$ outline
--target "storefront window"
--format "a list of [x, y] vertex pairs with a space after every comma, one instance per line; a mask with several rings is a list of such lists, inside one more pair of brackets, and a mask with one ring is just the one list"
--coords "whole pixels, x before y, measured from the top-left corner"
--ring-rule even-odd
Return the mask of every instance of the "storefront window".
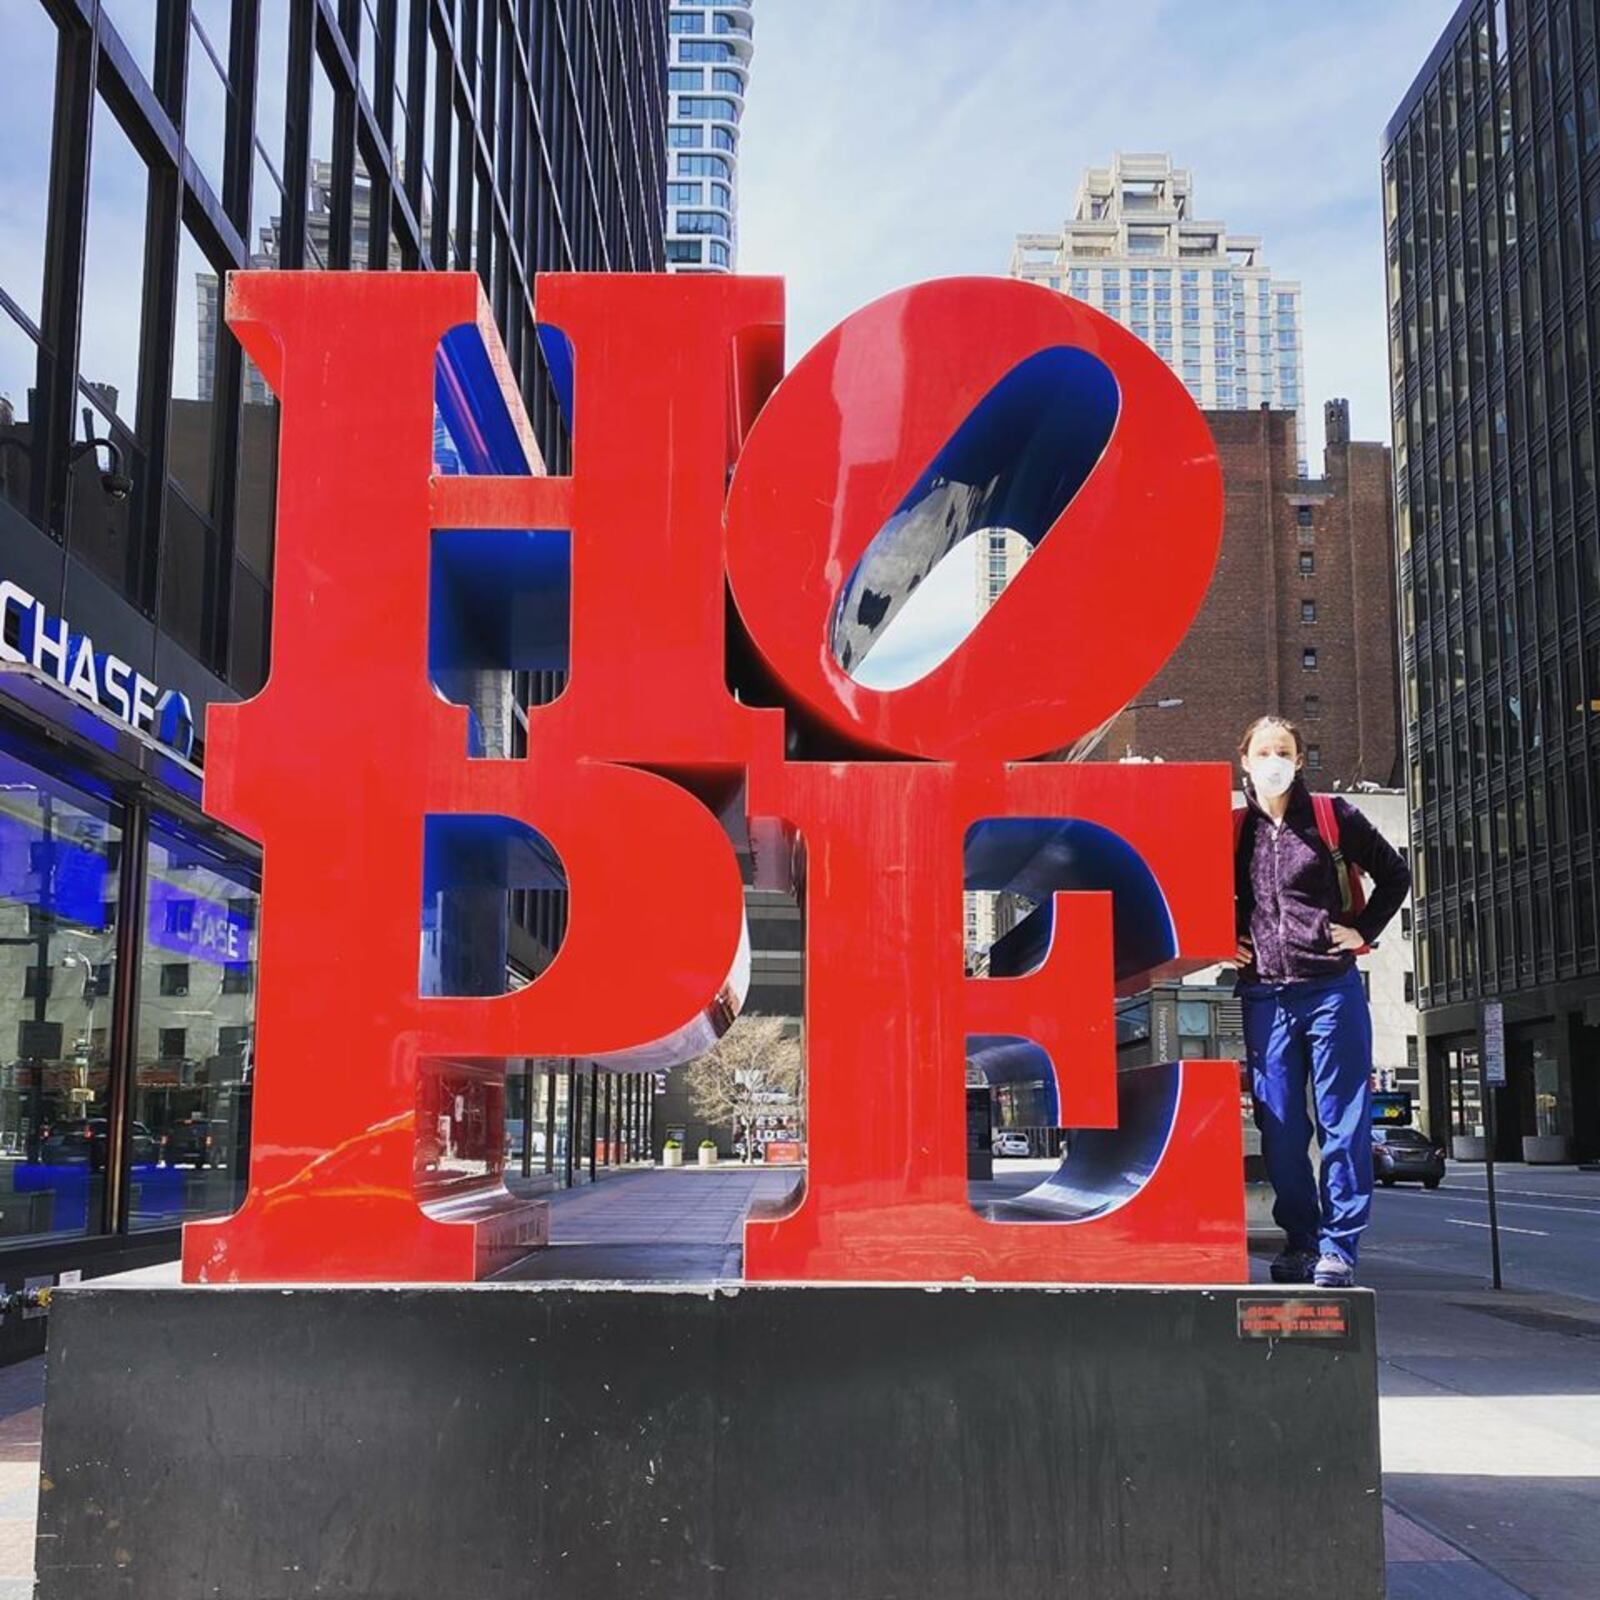
[[109, 1039], [114, 1001], [118, 863], [122, 830], [120, 808], [69, 787], [0, 750], [0, 1242], [41, 1235], [81, 1234], [100, 1231], [108, 1148]]
[[1571, 1132], [1570, 1086], [1564, 1077], [1552, 1040], [1540, 1036], [1532, 1042], [1532, 1056], [1535, 1126], [1535, 1135], [1542, 1138], [1564, 1137]]
[[1456, 1136], [1482, 1138], [1485, 1133], [1485, 1113], [1482, 1096], [1483, 1090], [1477, 1049], [1451, 1047], [1447, 1053], [1447, 1073], [1450, 1095], [1451, 1117], [1451, 1133]]
[[254, 869], [169, 826], [151, 824], [137, 1043], [130, 1219], [132, 1229], [172, 1226], [190, 1216], [228, 1214], [242, 1201], [249, 1139], [259, 882]]

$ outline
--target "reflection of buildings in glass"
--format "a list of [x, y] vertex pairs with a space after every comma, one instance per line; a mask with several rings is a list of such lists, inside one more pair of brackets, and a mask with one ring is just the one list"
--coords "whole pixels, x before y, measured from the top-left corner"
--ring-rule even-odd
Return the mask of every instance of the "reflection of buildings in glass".
[[[220, 313], [220, 285], [216, 273], [199, 273], [195, 280], [198, 303], [198, 396], [209, 403], [213, 395], [216, 373], [217, 323]], [[332, 167], [328, 162], [313, 161], [310, 168], [306, 225], [308, 248], [320, 262], [330, 258]], [[365, 266], [368, 260], [372, 194], [370, 179], [358, 161], [355, 169], [351, 229], [351, 262]], [[281, 262], [281, 217], [274, 215], [262, 230], [250, 263], [253, 269], [274, 270]], [[244, 394], [245, 404], [268, 405], [276, 402], [255, 364], [246, 362]], [[388, 270], [401, 271], [402, 261], [398, 244], [390, 238]], [[427, 233], [429, 212], [425, 202], [422, 215], [422, 229]]]
[[108, 1084], [109, 990], [117, 915], [113, 864], [122, 839], [115, 812], [86, 798], [86, 807], [73, 806], [64, 793], [35, 782], [24, 765], [0, 756], [0, 1237], [21, 1237], [52, 1232], [80, 1233], [98, 1226], [105, 1161], [104, 1120]]
[[[97, 815], [28, 769], [7, 759], [0, 791], [0, 1236], [90, 1230], [98, 1226], [98, 1185], [107, 1160], [110, 1029], [117, 999], [121, 831], [115, 810]], [[158, 829], [150, 847], [132, 1120], [129, 1134], [132, 1226], [152, 1226], [234, 1204], [248, 1117], [254, 967], [255, 885], [253, 875], [204, 850], [192, 849]]]

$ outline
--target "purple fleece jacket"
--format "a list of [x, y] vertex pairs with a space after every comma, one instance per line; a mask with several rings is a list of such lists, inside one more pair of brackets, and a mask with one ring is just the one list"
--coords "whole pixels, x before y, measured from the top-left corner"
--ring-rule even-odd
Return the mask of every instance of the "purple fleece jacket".
[[1373, 881], [1367, 905], [1358, 917], [1345, 918], [1332, 856], [1318, 832], [1311, 795], [1302, 778], [1297, 778], [1291, 791], [1287, 815], [1281, 828], [1273, 825], [1246, 784], [1247, 816], [1240, 834], [1235, 863], [1237, 931], [1251, 943], [1255, 959], [1239, 973], [1243, 982], [1283, 983], [1336, 977], [1354, 967], [1354, 955], [1331, 946], [1330, 923], [1347, 921], [1371, 944], [1398, 910], [1410, 888], [1410, 872], [1404, 860], [1360, 811], [1338, 796], [1334, 800], [1343, 857]]

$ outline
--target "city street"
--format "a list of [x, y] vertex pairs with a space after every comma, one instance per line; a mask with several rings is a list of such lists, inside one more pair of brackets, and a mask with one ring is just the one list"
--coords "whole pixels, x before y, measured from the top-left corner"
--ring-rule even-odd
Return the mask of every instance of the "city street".
[[[1600, 1299], [1600, 1173], [1561, 1168], [1514, 1166], [1495, 1169], [1504, 1281], [1512, 1289]], [[1486, 1182], [1482, 1165], [1451, 1163], [1444, 1185], [1431, 1193], [1414, 1184], [1378, 1190], [1372, 1224], [1363, 1248], [1366, 1262], [1481, 1278], [1487, 1286], [1490, 1269], [1490, 1237]]]

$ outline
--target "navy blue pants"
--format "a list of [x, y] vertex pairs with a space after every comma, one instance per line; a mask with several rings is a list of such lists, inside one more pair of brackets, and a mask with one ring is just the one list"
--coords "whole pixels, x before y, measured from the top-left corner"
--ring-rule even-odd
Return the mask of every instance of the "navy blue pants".
[[[1359, 974], [1353, 970], [1336, 978], [1283, 984], [1249, 983], [1240, 986], [1246, 1049], [1252, 1074], [1256, 1124], [1260, 1132], [1265, 1166], [1276, 1195], [1274, 1218], [1292, 1248], [1336, 1255], [1355, 1265], [1361, 1233], [1369, 1220], [1373, 1183], [1371, 1136], [1372, 1027], [1369, 1007]], [[1315, 1109], [1315, 1131], [1321, 1153], [1320, 1195], [1309, 1152], [1314, 1127], [1307, 1109], [1307, 1082]]]

